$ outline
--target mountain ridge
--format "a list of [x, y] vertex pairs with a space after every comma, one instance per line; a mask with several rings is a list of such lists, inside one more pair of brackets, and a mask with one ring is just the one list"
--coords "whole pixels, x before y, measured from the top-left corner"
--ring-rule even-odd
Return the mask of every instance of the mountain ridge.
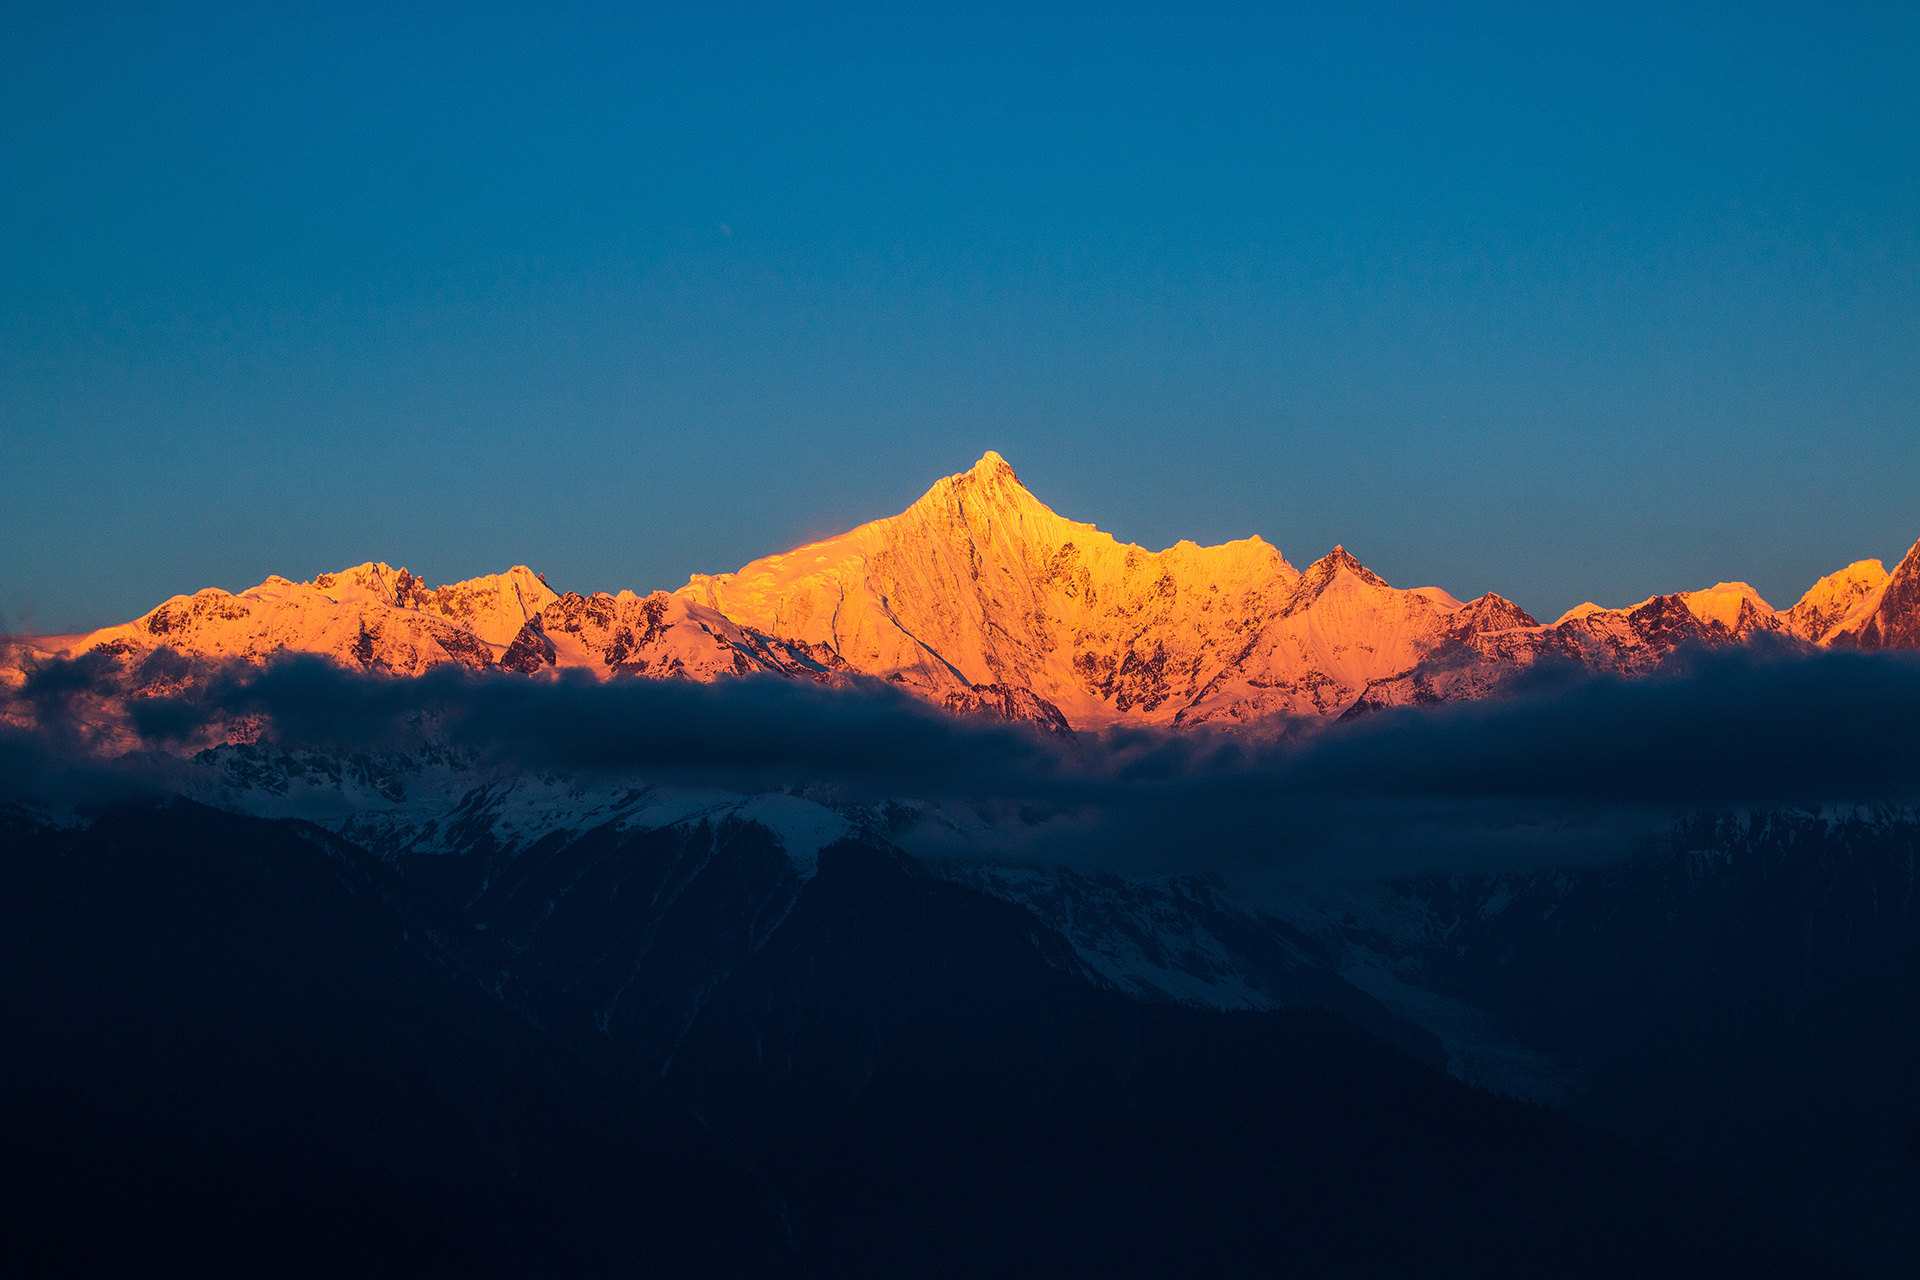
[[[172, 598], [126, 624], [16, 648], [0, 679], [17, 688], [34, 662], [93, 653], [132, 666], [163, 650], [209, 662], [263, 663], [282, 653], [306, 653], [379, 674], [410, 677], [449, 663], [474, 671], [712, 680], [755, 674], [829, 681], [870, 678], [893, 682], [949, 710], [1086, 730], [1125, 724], [1181, 728], [1323, 718], [1488, 695], [1543, 659], [1629, 676], [1653, 670], [1680, 648], [1736, 645], [1766, 634], [1785, 644], [1863, 648], [1920, 648], [1920, 543], [1889, 573], [1878, 560], [1861, 560], [1821, 579], [1792, 607], [1778, 611], [1744, 581], [1659, 595], [1624, 608], [1582, 604], [1547, 625], [1493, 592], [1464, 603], [1438, 587], [1395, 588], [1339, 545], [1301, 570], [1258, 535], [1205, 548], [1187, 540], [1154, 552], [1058, 514], [1029, 491], [1001, 454], [989, 450], [971, 468], [939, 480], [902, 512], [720, 574], [695, 574], [675, 592], [558, 593], [527, 566], [433, 588], [405, 569], [374, 561], [298, 583], [276, 575], [239, 594], [212, 588]], [[142, 691], [169, 691], [157, 676]]]

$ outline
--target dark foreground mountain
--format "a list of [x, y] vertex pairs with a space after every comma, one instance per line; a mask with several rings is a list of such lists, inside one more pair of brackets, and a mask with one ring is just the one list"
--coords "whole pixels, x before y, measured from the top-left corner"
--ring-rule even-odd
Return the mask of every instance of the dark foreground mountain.
[[[1472, 1009], [1536, 1056], [1533, 1066], [1560, 1065], [1533, 1082], [1570, 1114], [1671, 1155], [1766, 1204], [1874, 1275], [1911, 1275], [1920, 1253], [1920, 907], [1914, 880], [1920, 825], [1912, 812], [1849, 806], [1826, 812], [1707, 813], [1687, 816], [1642, 856], [1602, 865], [1521, 874], [1411, 877], [1298, 922], [1347, 950], [1348, 974], [1402, 1013], [1424, 1000]], [[1464, 1056], [1480, 1051], [1468, 1034], [1449, 1047]]]
[[[871, 838], [832, 842], [751, 948], [719, 973], [664, 1058], [650, 1036], [627, 1042], [597, 1030], [590, 999], [559, 964], [511, 964], [513, 949], [357, 844], [299, 822], [238, 817], [177, 800], [111, 809], [79, 828], [52, 828], [16, 811], [0, 836], [0, 933], [7, 961], [4, 1134], [10, 1250], [38, 1274], [790, 1274], [1815, 1275], [1824, 1267], [1773, 1224], [1696, 1177], [1545, 1110], [1472, 1089], [1323, 1011], [1227, 1013], [1133, 999], [1074, 971], [1071, 944], [1022, 907], [935, 876]], [[650, 969], [617, 1002], [671, 992], [670, 974]], [[650, 871], [639, 861], [604, 889], [638, 888]], [[608, 950], [582, 920], [578, 948]]]
[[4, 1063], [7, 1238], [22, 1275], [623, 1274], [640, 1258], [668, 1273], [770, 1268], [782, 1254], [776, 1200], [684, 1109], [556, 1047], [536, 1028], [438, 959], [421, 927], [384, 903], [362, 867], [329, 855], [289, 825], [247, 821], [180, 804], [109, 812], [82, 834], [6, 832], [0, 930], [7, 978]]

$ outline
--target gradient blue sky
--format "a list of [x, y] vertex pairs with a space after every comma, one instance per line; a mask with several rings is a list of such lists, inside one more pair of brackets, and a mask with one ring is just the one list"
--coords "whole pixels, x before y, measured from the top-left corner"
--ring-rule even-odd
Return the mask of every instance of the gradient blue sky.
[[663, 588], [903, 507], [933, 480], [997, 448], [1055, 509], [1151, 546], [1262, 533], [1301, 565], [1340, 541], [1395, 584], [1501, 591], [1540, 615], [1744, 576], [1778, 605], [1852, 558], [1899, 556], [1920, 528], [1920, 5], [1158, 7], [570, 7], [95, 7], [7, 2], [0, 53], [0, 629], [70, 630], [129, 618], [172, 592], [314, 573], [377, 557], [442, 581], [529, 562], [561, 589]]

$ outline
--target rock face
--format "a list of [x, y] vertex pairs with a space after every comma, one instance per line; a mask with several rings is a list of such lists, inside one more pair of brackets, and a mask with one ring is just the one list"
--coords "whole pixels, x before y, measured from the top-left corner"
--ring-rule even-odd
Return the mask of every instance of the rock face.
[[[891, 681], [953, 712], [1025, 720], [1052, 730], [1130, 724], [1185, 728], [1365, 714], [1373, 710], [1489, 696], [1541, 661], [1630, 676], [1654, 670], [1678, 649], [1738, 645], [1769, 635], [1784, 644], [1920, 648], [1920, 545], [1890, 574], [1868, 559], [1821, 580], [1791, 610], [1777, 611], [1742, 581], [1656, 597], [1622, 609], [1583, 604], [1547, 626], [1498, 594], [1463, 603], [1439, 588], [1395, 589], [1340, 546], [1300, 571], [1258, 536], [1209, 548], [1185, 542], [1153, 552], [1056, 514], [1027, 490], [1003, 457], [990, 451], [968, 470], [939, 481], [905, 512], [720, 575], [695, 575], [675, 593], [558, 594], [527, 567], [432, 589], [406, 570], [374, 562], [298, 584], [276, 576], [239, 596], [212, 589], [170, 600], [140, 619], [56, 646], [68, 655], [96, 651], [133, 665], [165, 650], [194, 659], [263, 663], [282, 653], [314, 653], [359, 670], [407, 676], [446, 664], [540, 676], [573, 669], [601, 678], [868, 677]], [[18, 656], [5, 679], [21, 683]]]
[[946, 693], [940, 704], [954, 714], [978, 716], [988, 719], [1030, 723], [1054, 733], [1069, 734], [1073, 728], [1058, 708], [1026, 689], [1002, 684], [982, 684], [963, 690]]

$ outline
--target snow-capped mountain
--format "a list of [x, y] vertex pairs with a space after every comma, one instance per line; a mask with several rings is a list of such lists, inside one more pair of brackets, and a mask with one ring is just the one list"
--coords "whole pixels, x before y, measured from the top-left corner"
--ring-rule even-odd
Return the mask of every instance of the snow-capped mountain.
[[865, 525], [834, 539], [754, 562], [732, 574], [693, 577], [679, 592], [770, 634], [828, 646], [856, 670], [901, 681], [937, 696], [992, 682], [1029, 690], [1081, 727], [1121, 720], [1167, 722], [1240, 658], [1263, 623], [1284, 607], [1301, 575], [1273, 547], [1257, 537], [1206, 549], [1186, 542], [1156, 554], [1057, 515], [1026, 490], [1005, 460], [990, 451], [971, 470], [942, 480], [902, 514]]
[[1787, 616], [1772, 609], [1748, 583], [1721, 583], [1710, 589], [1656, 596], [1631, 607], [1608, 609], [1590, 603], [1577, 606], [1551, 625], [1528, 624], [1463, 631], [1442, 638], [1405, 670], [1371, 683], [1345, 713], [1352, 716], [1392, 706], [1421, 705], [1483, 697], [1501, 691], [1517, 674], [1542, 661], [1556, 661], [1591, 671], [1630, 676], [1648, 674], [1682, 648], [1715, 648], [1746, 642], [1763, 633], [1793, 635]]
[[[811, 1089], [862, 1108], [900, 1079], [931, 1081], [936, 1114], [975, 1080], [1069, 1118], [1099, 1088], [1137, 1112], [1137, 1034], [1087, 1038], [1109, 1018], [1168, 1025], [1177, 1133], [1243, 1028], [1286, 1028], [1282, 1052], [1247, 1059], [1252, 1096], [1320, 1113], [1325, 1082], [1291, 1096], [1273, 1063], [1359, 1027], [1354, 1058], [1442, 1084], [1437, 1072], [1570, 1111], [1721, 1176], [1832, 1241], [1862, 1237], [1847, 1214], [1874, 1194], [1880, 1223], [1907, 1222], [1884, 1128], [1907, 1123], [1915, 1042], [1912, 812], [1680, 818], [1667, 846], [1612, 861], [1499, 874], [1305, 876], [1296, 882], [1190, 868], [1280, 865], [1300, 833], [1283, 820], [1222, 833], [1195, 804], [1166, 835], [1169, 863], [1032, 861], [1025, 828], [1075, 819], [1036, 808], [771, 782], [716, 783], [593, 768], [578, 776], [496, 758], [452, 732], [404, 747], [324, 748], [219, 723], [194, 740], [101, 736], [163, 800], [100, 813], [58, 792], [0, 805], [0, 840], [13, 840], [10, 936], [41, 939], [15, 956], [83, 956], [122, 931], [118, 915], [93, 919], [100, 886], [127, 883], [123, 914], [178, 912], [193, 956], [214, 920], [269, 942], [256, 879], [312, 864], [295, 889], [352, 925], [316, 973], [382, 939], [559, 1053], [677, 1091], [733, 1139], [768, 1131], [759, 1090]], [[1054, 514], [992, 453], [894, 517], [664, 593], [557, 593], [528, 568], [435, 588], [388, 564], [174, 598], [124, 626], [17, 648], [0, 663], [0, 718], [52, 707], [68, 727], [99, 709], [77, 701], [91, 676], [48, 661], [90, 655], [136, 693], [173, 693], [220, 665], [304, 653], [381, 676], [410, 677], [448, 666], [516, 681], [759, 678], [898, 685], [949, 711], [1072, 729], [1244, 725], [1489, 696], [1540, 664], [1638, 676], [1691, 646], [1920, 647], [1920, 553], [1848, 566], [1781, 611], [1739, 581], [1609, 609], [1588, 603], [1545, 625], [1506, 598], [1393, 587], [1340, 546], [1298, 570], [1262, 539], [1151, 552]], [[212, 848], [231, 852], [168, 898], [141, 887]], [[769, 1222], [809, 1222], [799, 1189], [826, 1184], [796, 1164]], [[1356, 1120], [1331, 1125], [1333, 1153], [1383, 1126], [1372, 1094]], [[828, 1109], [822, 1139], [797, 1147], [838, 1151], [849, 1113]], [[1868, 1255], [1911, 1256], [1905, 1227], [1868, 1240]], [[1441, 1185], [1459, 1186], [1456, 1125], [1444, 1130]], [[1250, 1105], [1236, 1094], [1226, 1122], [1239, 1135]], [[131, 947], [128, 972], [146, 972], [153, 950]], [[251, 1021], [263, 1002], [250, 987], [236, 1006]], [[1084, 739], [1057, 744], [1062, 758], [1095, 752]], [[244, 975], [250, 951], [213, 956]], [[1824, 1151], [1824, 1167], [1780, 1152]]]
[[317, 654], [350, 666], [399, 675], [415, 675], [447, 662], [478, 670], [491, 666], [529, 620], [558, 598], [540, 577], [525, 567], [433, 589], [407, 571], [381, 563], [369, 563], [297, 583], [275, 575], [239, 595], [213, 588], [171, 598], [136, 620], [83, 636], [69, 650], [75, 654], [98, 651], [125, 658], [165, 648], [190, 657], [263, 662], [284, 651]]
[[1371, 684], [1411, 668], [1441, 646], [1532, 624], [1533, 620], [1510, 602], [1491, 594], [1464, 605], [1438, 588], [1394, 589], [1337, 545], [1331, 553], [1309, 566], [1278, 613], [1266, 621], [1232, 665], [1209, 682], [1175, 719], [1176, 724], [1258, 720], [1272, 715], [1327, 716], [1345, 711]]
[[1887, 573], [1880, 559], [1859, 561], [1821, 579], [1785, 615], [1788, 630], [1805, 640], [1816, 643], [1822, 641], [1886, 580]]
[[498, 662], [503, 669], [531, 675], [550, 669], [581, 669], [603, 678], [624, 675], [709, 681], [726, 676], [766, 673], [817, 678], [845, 665], [832, 650], [780, 640], [745, 628], [715, 610], [660, 591], [641, 598], [625, 590], [618, 595], [566, 593], [526, 620]]
[[1857, 602], [1831, 629], [1823, 638], [1826, 643], [1838, 646], [1871, 649], [1920, 647], [1920, 544], [1916, 544], [1891, 573], [1872, 582], [1871, 586], [1861, 592]]
[[[1129, 724], [1183, 727], [1325, 717], [1488, 695], [1542, 660], [1624, 675], [1649, 672], [1680, 648], [1725, 646], [1772, 635], [1782, 643], [1876, 648], [1920, 646], [1920, 544], [1890, 573], [1868, 559], [1821, 580], [1791, 609], [1776, 610], [1741, 581], [1654, 597], [1623, 609], [1584, 604], [1545, 626], [1498, 594], [1463, 603], [1437, 587], [1394, 588], [1339, 546], [1301, 571], [1262, 538], [1151, 551], [1058, 515], [1029, 492], [1000, 454], [989, 452], [969, 470], [941, 480], [904, 512], [721, 575], [695, 575], [676, 592], [559, 594], [527, 567], [431, 589], [407, 571], [376, 562], [297, 583], [276, 576], [237, 596], [214, 588], [171, 599], [135, 621], [13, 655], [10, 684], [46, 651], [103, 654], [131, 669], [165, 649], [197, 660], [263, 662], [280, 653], [318, 654], [355, 669], [410, 676], [444, 664], [537, 676], [561, 671], [705, 681], [755, 673], [820, 680], [865, 676], [891, 681], [953, 711], [1030, 721], [1055, 730]], [[138, 677], [141, 691], [164, 691], [182, 676], [164, 663]]]

